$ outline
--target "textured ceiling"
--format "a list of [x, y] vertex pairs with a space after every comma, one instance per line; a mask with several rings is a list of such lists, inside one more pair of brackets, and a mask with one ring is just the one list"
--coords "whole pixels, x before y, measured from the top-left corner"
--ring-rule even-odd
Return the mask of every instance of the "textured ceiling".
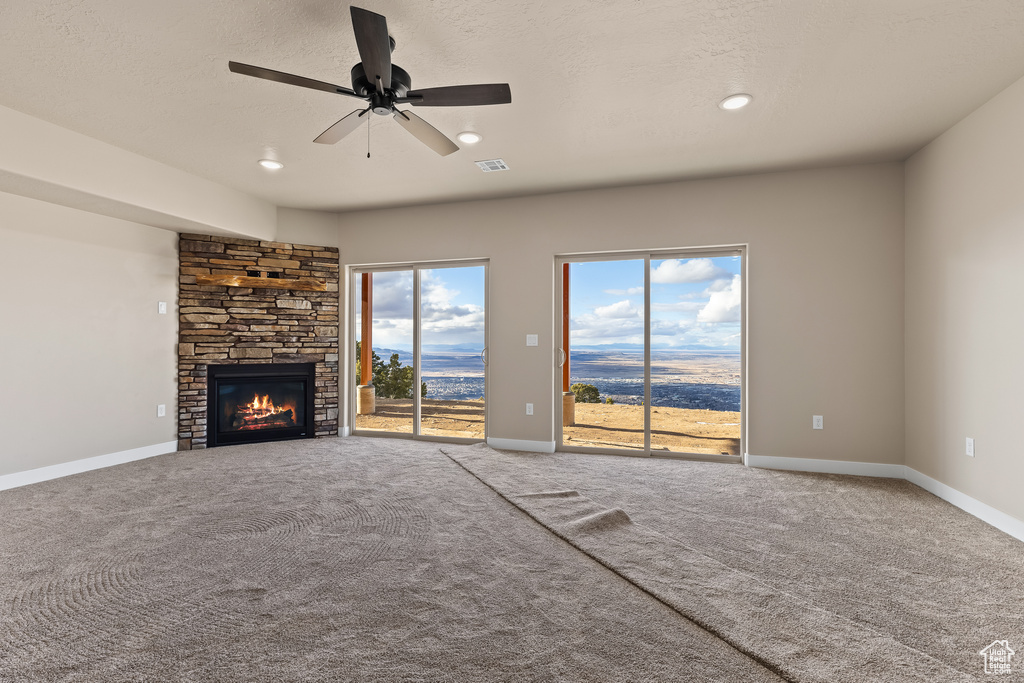
[[[358, 61], [347, 4], [317, 0], [18, 0], [0, 4], [0, 104], [260, 197], [280, 206], [337, 210], [497, 196], [842, 163], [903, 159], [1024, 74], [1024, 2], [1017, 0], [474, 0], [360, 1], [359, 6], [385, 15], [397, 47], [392, 59], [412, 74], [414, 89], [466, 83], [509, 82], [514, 97], [511, 105], [414, 110], [452, 139], [461, 130], [479, 130], [485, 140], [442, 159], [388, 118], [373, 116], [368, 160], [366, 126], [334, 146], [315, 145], [312, 138], [360, 104], [356, 99], [231, 74], [226, 62], [234, 60], [349, 86], [349, 68]], [[717, 101], [734, 91], [754, 94], [754, 105], [740, 112], [721, 112]], [[481, 173], [474, 160], [505, 158], [510, 172]], [[272, 174], [254, 164], [261, 157], [279, 158], [287, 168]]]

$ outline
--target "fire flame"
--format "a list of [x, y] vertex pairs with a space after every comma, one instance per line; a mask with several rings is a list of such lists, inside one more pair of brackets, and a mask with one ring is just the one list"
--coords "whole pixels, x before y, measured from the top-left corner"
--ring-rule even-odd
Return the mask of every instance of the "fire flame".
[[257, 393], [252, 401], [247, 407], [252, 417], [257, 418], [263, 418], [283, 412], [289, 408], [285, 407], [276, 408], [268, 394], [260, 397]]
[[296, 417], [295, 406], [288, 404], [276, 407], [269, 395], [260, 396], [257, 392], [251, 402], [238, 407], [236, 417], [237, 422], [234, 428], [242, 430], [261, 429], [295, 426]]

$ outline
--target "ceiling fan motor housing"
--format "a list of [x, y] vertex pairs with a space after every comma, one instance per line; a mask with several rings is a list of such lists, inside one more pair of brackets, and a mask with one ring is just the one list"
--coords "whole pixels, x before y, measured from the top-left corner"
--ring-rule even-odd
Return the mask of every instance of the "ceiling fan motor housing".
[[382, 96], [377, 92], [376, 83], [367, 77], [362, 63], [357, 63], [351, 70], [352, 89], [360, 96], [370, 98], [372, 110], [376, 113], [382, 115], [388, 115], [392, 113], [394, 98], [404, 97], [411, 88], [411, 76], [399, 66], [392, 64], [391, 69], [391, 86]]

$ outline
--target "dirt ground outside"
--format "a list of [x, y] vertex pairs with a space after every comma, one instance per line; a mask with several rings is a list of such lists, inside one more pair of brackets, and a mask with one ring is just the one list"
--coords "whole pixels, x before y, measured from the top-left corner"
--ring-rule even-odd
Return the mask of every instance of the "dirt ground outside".
[[[740, 455], [740, 412], [685, 409], [659, 406], [651, 408], [651, 443], [652, 451], [722, 455]], [[617, 405], [577, 403], [575, 407], [575, 426], [563, 426], [563, 443], [568, 446], [643, 450], [644, 434], [644, 407], [636, 405]]]
[[[681, 409], [665, 407], [652, 407], [652, 450], [669, 452], [740, 455], [740, 412]], [[643, 406], [580, 403], [575, 405], [576, 425], [563, 428], [563, 441], [566, 446], [643, 450]], [[424, 398], [422, 402], [421, 434], [446, 437], [484, 438], [484, 400], [450, 401]], [[361, 430], [412, 434], [413, 429], [413, 403], [411, 399], [388, 399], [377, 397], [375, 414], [356, 416], [356, 429]]]

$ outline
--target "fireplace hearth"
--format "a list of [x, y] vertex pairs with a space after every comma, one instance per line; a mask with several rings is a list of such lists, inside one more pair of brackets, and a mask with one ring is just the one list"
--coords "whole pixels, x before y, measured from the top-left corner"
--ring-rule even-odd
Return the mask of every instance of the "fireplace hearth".
[[258, 364], [209, 365], [208, 370], [209, 391], [208, 400], [208, 446], [213, 447], [222, 445], [304, 438], [312, 438], [315, 432], [314, 411], [315, 363], [273, 363]]

